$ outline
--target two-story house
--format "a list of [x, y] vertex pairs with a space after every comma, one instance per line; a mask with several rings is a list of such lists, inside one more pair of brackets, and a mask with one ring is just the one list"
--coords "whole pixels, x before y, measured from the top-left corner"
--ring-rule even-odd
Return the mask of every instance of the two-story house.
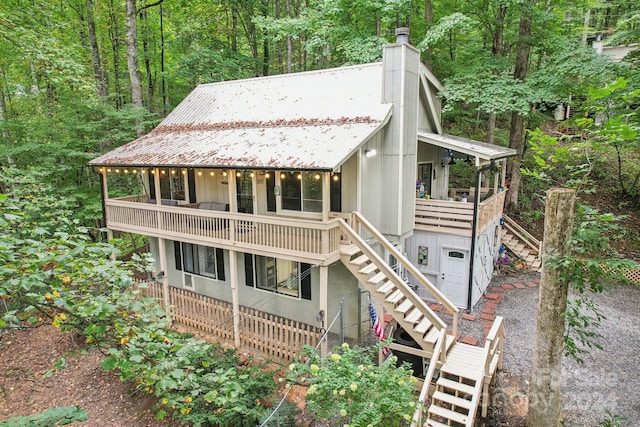
[[[453, 337], [456, 331], [458, 307], [471, 308], [487, 288], [499, 252], [504, 194], [504, 161], [514, 150], [442, 133], [438, 80], [421, 64], [419, 52], [407, 43], [407, 35], [400, 31], [398, 41], [385, 47], [382, 62], [331, 69], [199, 85], [153, 131], [90, 162], [102, 175], [107, 229], [147, 235], [157, 262], [157, 276], [165, 303], [180, 312], [169, 296], [172, 291], [187, 291], [196, 298], [204, 295], [226, 303], [228, 322], [220, 333], [239, 345], [254, 340], [266, 345], [257, 325], [250, 326], [242, 315], [243, 307], [260, 307], [275, 322], [294, 321], [324, 329], [339, 309], [357, 312], [363, 307], [340, 304], [346, 296], [365, 289], [380, 311], [390, 315], [421, 347], [410, 351], [424, 358], [427, 365], [440, 368], [453, 341], [444, 337], [447, 326], [424, 301], [439, 300], [453, 315]], [[109, 198], [109, 180], [116, 174], [138, 174], [143, 190], [129, 197]], [[474, 168], [475, 188], [449, 189], [449, 168], [456, 158], [467, 161]], [[203, 309], [190, 317], [193, 325], [205, 323], [219, 314]], [[270, 343], [282, 339], [283, 333], [262, 330]], [[301, 338], [288, 342], [293, 352], [282, 352], [285, 359], [301, 347]]]

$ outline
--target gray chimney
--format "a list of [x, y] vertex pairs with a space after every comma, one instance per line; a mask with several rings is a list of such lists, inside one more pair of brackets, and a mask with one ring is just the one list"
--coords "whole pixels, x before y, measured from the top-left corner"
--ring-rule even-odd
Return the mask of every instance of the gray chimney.
[[400, 28], [396, 28], [395, 32], [396, 38], [396, 43], [401, 44], [408, 44], [409, 42], [409, 28], [407, 27], [398, 27]]

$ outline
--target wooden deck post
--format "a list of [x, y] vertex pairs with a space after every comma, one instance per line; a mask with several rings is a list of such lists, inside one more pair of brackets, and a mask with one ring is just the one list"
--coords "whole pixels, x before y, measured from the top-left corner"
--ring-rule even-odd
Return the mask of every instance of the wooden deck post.
[[238, 289], [237, 252], [229, 249], [230, 273], [230, 279], [232, 294], [232, 308], [233, 326], [234, 344], [236, 348], [240, 348], [241, 344], [240, 329], [240, 319], [239, 298]]
[[555, 427], [560, 425], [561, 409], [560, 395], [561, 377], [561, 365], [563, 350], [563, 340], [565, 329], [565, 320], [561, 313], [566, 311], [568, 284], [567, 280], [562, 280], [562, 267], [549, 264], [549, 256], [564, 256], [570, 253], [569, 243], [573, 227], [575, 196], [575, 189], [552, 188], [546, 192], [547, 199], [545, 211], [542, 272], [540, 285], [535, 344], [531, 375], [527, 423], [528, 427]]
[[171, 313], [171, 302], [169, 292], [169, 281], [167, 269], [166, 240], [162, 238], [158, 238], [159, 260], [160, 264], [159, 268], [162, 275], [161, 279], [163, 294], [163, 304], [164, 308], [167, 313]]
[[321, 176], [322, 176], [322, 221], [326, 223], [329, 218], [329, 213], [331, 209], [330, 198], [330, 172], [323, 172]]
[[[328, 316], [328, 305], [327, 301], [328, 289], [328, 266], [319, 266], [320, 273], [319, 300], [319, 310], [324, 313], [322, 321], [322, 327], [325, 328], [329, 321]], [[328, 351], [328, 344], [327, 339], [323, 339], [320, 346], [320, 355], [325, 356]]]

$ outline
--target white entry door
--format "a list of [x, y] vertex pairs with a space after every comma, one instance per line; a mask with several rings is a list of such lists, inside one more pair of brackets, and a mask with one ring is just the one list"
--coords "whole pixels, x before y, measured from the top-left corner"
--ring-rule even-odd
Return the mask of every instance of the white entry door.
[[441, 260], [441, 278], [440, 276], [441, 291], [451, 300], [453, 304], [459, 307], [467, 307], [468, 291], [469, 259], [469, 255], [468, 251], [450, 248], [443, 248]]

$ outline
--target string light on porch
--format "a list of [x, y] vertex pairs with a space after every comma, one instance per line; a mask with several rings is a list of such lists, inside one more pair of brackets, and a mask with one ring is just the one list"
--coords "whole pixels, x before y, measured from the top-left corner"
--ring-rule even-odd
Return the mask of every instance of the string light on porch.
[[124, 169], [124, 173], [127, 174], [129, 173], [129, 170], [128, 169]]
[[185, 169], [183, 169], [181, 173], [183, 174], [181, 175], [186, 175], [187, 174], [187, 170]]
[[173, 175], [177, 174], [176, 173], [176, 172], [173, 168], [171, 171], [172, 176]]
[[120, 169], [118, 168], [116, 168], [115, 171], [115, 173], [120, 173]]
[[340, 179], [339, 174], [334, 173], [333, 175], [332, 173], [332, 177], [333, 181], [337, 182]]
[[166, 173], [166, 172], [163, 168], [161, 171], [162, 176], [163, 175], [167, 174]]
[[250, 176], [252, 179], [255, 175], [255, 173], [253, 172], [252, 173], [251, 171]]
[[297, 175], [297, 179], [300, 180], [302, 180], [302, 173], [298, 173]]
[[321, 176], [319, 173], [316, 173], [314, 176], [314, 177], [316, 180], [320, 180]]
[[236, 174], [237, 177], [241, 177], [242, 174], [239, 170]]
[[214, 171], [211, 171], [210, 174], [210, 176], [214, 176], [215, 172], [214, 174]]
[[264, 176], [265, 176], [266, 179], [269, 179], [270, 178], [270, 174], [269, 172], [265, 172]]
[[223, 171], [222, 173], [223, 177], [226, 177], [227, 175], [227, 171]]
[[285, 179], [286, 175], [285, 173], [281, 173], [280, 176], [281, 180], [284, 179]]
[[202, 171], [198, 171], [198, 176], [202, 176]]

